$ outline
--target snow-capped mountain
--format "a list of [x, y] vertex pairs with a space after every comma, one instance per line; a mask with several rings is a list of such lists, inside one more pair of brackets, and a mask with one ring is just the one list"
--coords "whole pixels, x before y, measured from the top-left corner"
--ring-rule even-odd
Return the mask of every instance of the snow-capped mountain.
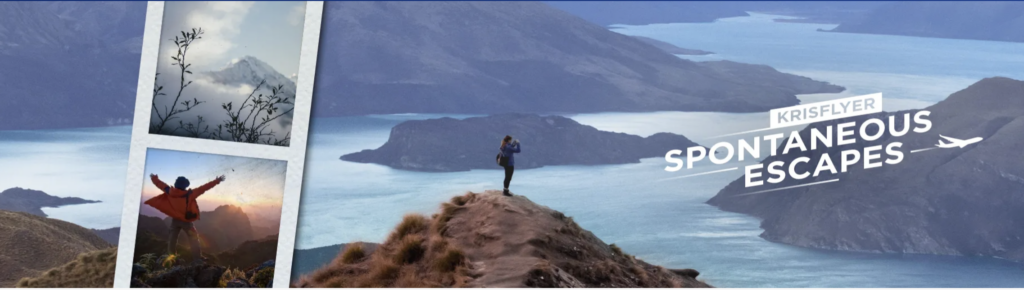
[[273, 67], [253, 56], [246, 56], [234, 60], [226, 67], [220, 71], [208, 72], [202, 74], [214, 82], [227, 85], [249, 85], [254, 87], [259, 84], [262, 80], [266, 80], [266, 84], [270, 86], [283, 85], [283, 94], [289, 97], [294, 97], [296, 88], [295, 82], [288, 77], [276, 71]]

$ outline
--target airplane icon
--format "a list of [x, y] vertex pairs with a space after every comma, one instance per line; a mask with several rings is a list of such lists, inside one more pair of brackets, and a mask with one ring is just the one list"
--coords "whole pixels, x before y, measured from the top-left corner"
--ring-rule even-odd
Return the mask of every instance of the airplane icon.
[[982, 141], [984, 139], [981, 137], [977, 137], [964, 140], [954, 138], [941, 135], [938, 135], [942, 138], [950, 142], [948, 143], [944, 142], [943, 140], [939, 140], [939, 144], [936, 144], [937, 147], [942, 148], [954, 148], [956, 147], [963, 148], [968, 145]]

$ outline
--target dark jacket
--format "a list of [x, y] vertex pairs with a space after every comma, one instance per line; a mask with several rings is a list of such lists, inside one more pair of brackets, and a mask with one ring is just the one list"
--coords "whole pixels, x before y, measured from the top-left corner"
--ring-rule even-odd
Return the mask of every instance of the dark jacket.
[[512, 143], [508, 143], [503, 147], [501, 148], [501, 152], [503, 155], [508, 157], [508, 161], [507, 166], [514, 166], [514, 153], [518, 153], [522, 150], [520, 150], [520, 146], [518, 143], [514, 145]]

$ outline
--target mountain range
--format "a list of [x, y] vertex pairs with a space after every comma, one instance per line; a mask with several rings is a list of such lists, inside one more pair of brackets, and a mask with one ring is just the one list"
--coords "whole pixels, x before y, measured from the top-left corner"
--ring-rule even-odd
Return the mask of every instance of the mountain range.
[[[313, 110], [317, 117], [393, 113], [456, 113], [650, 111], [673, 110], [746, 112], [796, 104], [795, 94], [841, 91], [839, 87], [770, 70], [737, 70], [728, 75], [704, 63], [685, 61], [636, 39], [619, 34], [539, 2], [331, 2], [326, 7]], [[6, 67], [0, 74], [0, 96], [9, 102], [0, 111], [0, 129], [35, 129], [130, 124], [133, 110], [145, 4], [124, 2], [82, 2], [68, 3], [4, 2], [0, 16], [0, 56]], [[780, 82], [767, 84], [751, 80], [772, 79]], [[238, 83], [239, 79], [223, 78], [224, 83]], [[254, 69], [259, 63], [242, 58]], [[291, 79], [274, 73], [272, 79]], [[239, 71], [232, 77], [244, 76], [249, 72]]]
[[146, 4], [141, 2], [1, 2], [0, 7], [0, 64], [0, 99], [4, 100], [4, 105], [0, 107], [0, 130], [21, 129], [36, 129], [101, 126], [130, 124], [133, 115]]
[[[202, 211], [200, 215], [201, 219], [193, 224], [203, 238], [203, 251], [215, 253], [232, 249], [247, 241], [263, 238], [255, 236], [249, 217], [240, 207], [229, 205], [222, 205], [211, 211]], [[143, 236], [147, 233], [165, 241], [168, 236], [171, 217], [159, 218], [140, 214], [138, 224], [138, 234]], [[187, 246], [188, 242], [185, 234], [180, 232], [178, 244]], [[160, 250], [159, 253], [166, 252], [166, 245], [159, 249], [149, 249], [143, 252], [149, 252]]]
[[831, 23], [839, 23], [860, 17], [876, 7], [883, 5], [886, 2], [872, 1], [546, 1], [543, 3], [565, 11], [602, 26], [620, 25], [642, 25], [664, 23], [712, 22], [722, 18], [747, 16], [749, 12], [756, 12], [779, 15], [802, 17], [801, 21]]
[[553, 165], [592, 165], [637, 163], [643, 158], [662, 156], [671, 149], [685, 148], [698, 145], [680, 134], [660, 133], [646, 137], [599, 130], [565, 117], [510, 113], [459, 120], [452, 118], [406, 121], [394, 126], [387, 142], [377, 149], [366, 150], [341, 156], [342, 160], [365, 163], [374, 163], [405, 170], [438, 172], [467, 171], [473, 169], [500, 169], [495, 160], [503, 137], [510, 135], [522, 141], [522, 153], [514, 155], [514, 166], [518, 169], [527, 169]]
[[485, 114], [515, 112], [545, 113], [562, 112], [645, 111], [709, 111], [750, 112], [797, 104], [796, 94], [839, 92], [841, 87], [756, 66], [734, 63], [727, 65], [736, 69], [722, 70], [719, 63], [699, 63], [682, 59], [637, 39], [617, 33], [539, 2], [327, 2], [325, 8], [313, 110], [314, 117], [353, 115], [405, 113]]
[[858, 19], [844, 22], [831, 31], [842, 32], [898, 35], [911, 36], [965, 39], [1024, 42], [1024, 30], [1018, 28], [1024, 27], [1024, 3], [1012, 1], [901, 1], [899, 2], [886, 2]]
[[[790, 179], [778, 184], [768, 184], [757, 191], [839, 178], [838, 182], [749, 195], [742, 178], [733, 181], [707, 202], [724, 210], [748, 214], [761, 218], [762, 238], [772, 241], [812, 248], [866, 252], [931, 254], [996, 257], [1016, 261], [1024, 260], [1024, 199], [1024, 138], [1024, 81], [997, 77], [984, 79], [927, 108], [933, 127], [927, 133], [915, 133], [893, 138], [887, 131], [880, 140], [805, 152], [797, 152], [765, 158], [762, 165], [778, 160], [787, 162], [803, 155], [815, 160], [825, 152], [836, 158], [841, 150], [861, 150], [865, 147], [899, 141], [906, 159], [898, 164], [869, 169], [854, 165], [849, 172], [833, 175], [828, 173], [803, 180]], [[941, 135], [957, 138], [983, 137], [982, 141], [963, 148], [939, 148], [913, 153], [908, 151], [934, 147]], [[814, 124], [800, 132], [804, 140], [809, 140], [809, 130], [848, 121], [862, 122], [868, 118], [886, 118], [886, 112], [873, 115]], [[902, 121], [897, 121], [895, 128], [902, 128]], [[908, 112], [897, 112], [898, 117]]]

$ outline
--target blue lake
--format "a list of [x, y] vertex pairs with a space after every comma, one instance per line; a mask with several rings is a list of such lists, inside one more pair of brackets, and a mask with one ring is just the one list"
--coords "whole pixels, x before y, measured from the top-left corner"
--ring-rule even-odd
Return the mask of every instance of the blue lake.
[[131, 131], [130, 125], [113, 127], [19, 131], [0, 131], [0, 182], [0, 190], [17, 187], [41, 190], [51, 195], [65, 197], [78, 197], [101, 202], [42, 209], [49, 217], [67, 221], [89, 228], [103, 229], [120, 226]]

